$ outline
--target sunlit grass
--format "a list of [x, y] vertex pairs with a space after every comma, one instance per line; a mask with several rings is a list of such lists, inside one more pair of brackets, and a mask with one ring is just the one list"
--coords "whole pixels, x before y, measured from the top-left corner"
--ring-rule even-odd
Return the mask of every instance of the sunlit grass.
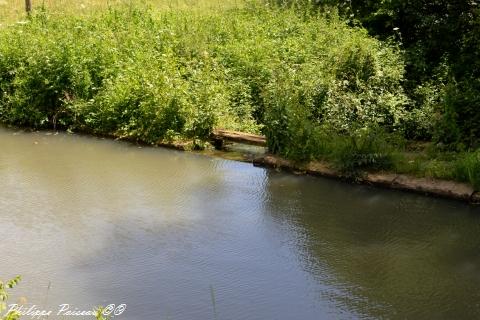
[[[47, 9], [50, 14], [60, 15], [67, 14], [85, 15], [95, 11], [104, 10], [111, 6], [115, 6], [123, 4], [144, 4], [160, 10], [182, 10], [186, 9], [193, 10], [222, 10], [244, 6], [245, 0], [32, 0], [33, 10], [38, 10], [43, 7]], [[25, 16], [25, 0], [0, 0], [0, 26], [17, 22], [23, 20]]]

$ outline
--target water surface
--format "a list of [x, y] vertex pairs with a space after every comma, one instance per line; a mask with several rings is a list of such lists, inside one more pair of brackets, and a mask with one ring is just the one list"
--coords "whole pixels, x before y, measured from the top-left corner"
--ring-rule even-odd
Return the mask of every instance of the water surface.
[[145, 148], [126, 143], [68, 134], [30, 133], [0, 129], [0, 279], [22, 274], [23, 279], [12, 300], [24, 295], [30, 304], [57, 311], [59, 304], [68, 303], [79, 309], [90, 309], [94, 306], [126, 303], [127, 311], [116, 319], [412, 319], [467, 319], [480, 317], [480, 210], [463, 204], [406, 193], [352, 185], [325, 179], [291, 175], [254, 167], [249, 164], [156, 148]]

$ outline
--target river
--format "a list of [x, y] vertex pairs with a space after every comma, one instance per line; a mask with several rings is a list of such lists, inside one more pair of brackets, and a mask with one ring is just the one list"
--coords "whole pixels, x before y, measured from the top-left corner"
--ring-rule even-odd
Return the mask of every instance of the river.
[[195, 154], [71, 134], [44, 132], [29, 133], [0, 128], [0, 276], [3, 280], [21, 273], [23, 280], [12, 292], [11, 303], [22, 297], [23, 302], [54, 312], [48, 319], [64, 319], [55, 315], [60, 304], [69, 304], [72, 309], [87, 310], [99, 305], [126, 304], [126, 311], [114, 319], [265, 319], [468, 319], [480, 317], [480, 209], [461, 203], [390, 190], [354, 185], [328, 179], [293, 175], [255, 167], [249, 164]]

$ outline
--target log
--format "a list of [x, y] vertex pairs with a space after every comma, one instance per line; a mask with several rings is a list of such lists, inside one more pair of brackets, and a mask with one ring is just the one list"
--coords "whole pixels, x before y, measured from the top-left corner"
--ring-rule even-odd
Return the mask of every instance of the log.
[[225, 141], [223, 140], [229, 141], [259, 146], [266, 147], [266, 140], [265, 136], [257, 135], [246, 133], [241, 132], [224, 130], [219, 129], [214, 131], [212, 135], [212, 139], [217, 143], [214, 144], [218, 145], [220, 141]]

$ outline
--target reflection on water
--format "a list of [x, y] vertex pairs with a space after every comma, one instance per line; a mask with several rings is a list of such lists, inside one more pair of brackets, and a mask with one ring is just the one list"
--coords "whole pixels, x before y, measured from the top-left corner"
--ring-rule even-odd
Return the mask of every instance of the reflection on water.
[[480, 313], [480, 211], [462, 204], [403, 193], [350, 185], [323, 179], [288, 175], [262, 169], [246, 164], [156, 148], [140, 148], [130, 144], [63, 134], [13, 132], [0, 128], [0, 277], [7, 278], [19, 273], [24, 279], [17, 291], [35, 305], [55, 309], [58, 304], [69, 303], [78, 308], [87, 308], [102, 304], [128, 304], [123, 319], [228, 319], [445, 318], [477, 318]]
[[[297, 253], [305, 270], [309, 272], [320, 282], [334, 286], [338, 290], [331, 292], [319, 292], [320, 299], [329, 299], [337, 304], [366, 317], [380, 318], [437, 319], [470, 319], [480, 317], [480, 211], [462, 204], [403, 193], [353, 186], [309, 178], [295, 179], [295, 183], [278, 181], [294, 179], [290, 177], [269, 178], [269, 195], [277, 195], [270, 199], [268, 213], [273, 215], [282, 226], [289, 230], [295, 229]], [[288, 199], [281, 194], [289, 194]]]

